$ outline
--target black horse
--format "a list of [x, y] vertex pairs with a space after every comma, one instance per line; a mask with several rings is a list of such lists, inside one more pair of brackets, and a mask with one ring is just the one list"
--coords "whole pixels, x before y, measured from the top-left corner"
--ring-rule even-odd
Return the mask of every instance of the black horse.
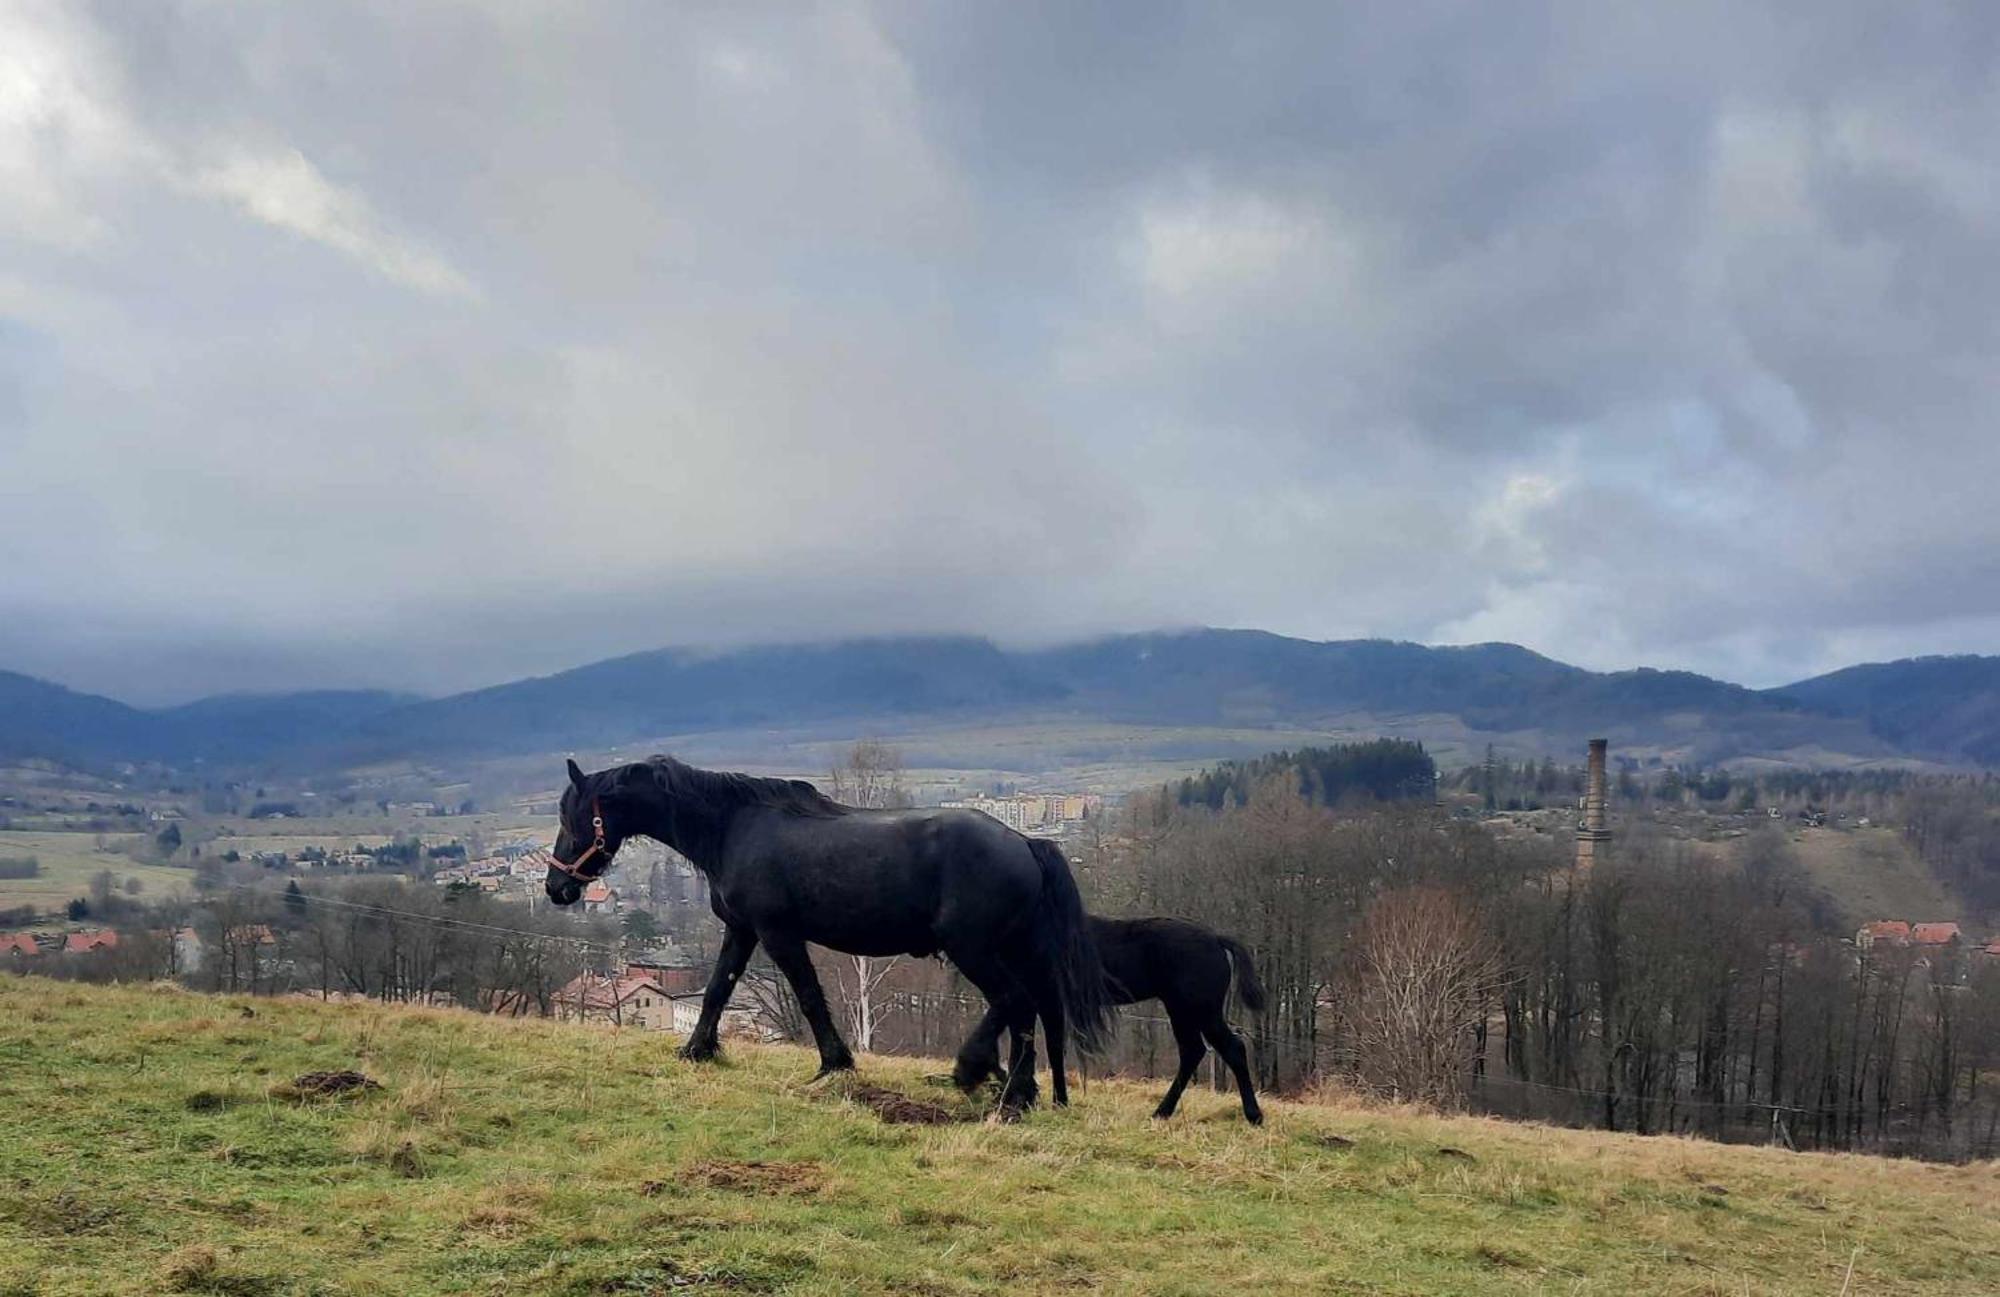
[[642, 834], [672, 847], [703, 871], [726, 934], [695, 1029], [681, 1051], [690, 1060], [709, 1060], [719, 1051], [717, 1025], [738, 979], [760, 942], [790, 983], [820, 1049], [821, 1075], [854, 1067], [805, 950], [808, 942], [856, 956], [944, 955], [989, 999], [1015, 1037], [1003, 1107], [1017, 1111], [1035, 1102], [1033, 1027], [1039, 1014], [1049, 1050], [1056, 1103], [1067, 1102], [1063, 1043], [1072, 1033], [1087, 1047], [1106, 1025], [1103, 975], [1068, 862], [1053, 843], [1033, 842], [980, 812], [936, 809], [862, 810], [835, 803], [808, 783], [702, 770], [665, 756], [585, 775], [572, 760], [546, 892], [558, 906], [575, 903], [587, 882], [605, 873], [624, 838]]
[[[1262, 1122], [1243, 1043], [1229, 1025], [1223, 1012], [1233, 980], [1243, 1006], [1255, 1012], [1265, 1008], [1265, 994], [1248, 951], [1238, 942], [1202, 926], [1171, 918], [1114, 919], [1091, 916], [1088, 923], [1107, 979], [1107, 999], [1116, 1006], [1160, 999], [1167, 1012], [1180, 1050], [1179, 1071], [1153, 1116], [1170, 1118], [1206, 1051], [1204, 1036], [1228, 1064], [1237, 1080], [1245, 1117], [1252, 1125]], [[975, 1083], [1000, 1072], [997, 1042], [1009, 1016], [996, 1007], [981, 1020], [960, 1055], [960, 1080]]]

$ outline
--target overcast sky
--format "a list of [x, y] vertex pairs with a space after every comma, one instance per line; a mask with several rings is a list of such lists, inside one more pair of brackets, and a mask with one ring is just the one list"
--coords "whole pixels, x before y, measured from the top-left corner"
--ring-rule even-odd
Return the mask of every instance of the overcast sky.
[[1680, 666], [1765, 685], [1864, 659], [2000, 647], [2000, 7], [1985, 3], [1215, 5], [868, 5], [43, 3], [0, 0], [0, 665], [145, 703], [221, 690], [363, 685], [446, 691], [656, 646], [955, 630], [1029, 643], [1158, 626], [1245, 625], [1305, 636], [1515, 641], [1587, 667]]

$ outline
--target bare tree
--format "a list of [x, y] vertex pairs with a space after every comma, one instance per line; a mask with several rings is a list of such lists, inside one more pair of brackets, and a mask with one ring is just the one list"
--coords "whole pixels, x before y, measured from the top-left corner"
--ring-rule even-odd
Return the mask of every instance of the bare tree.
[[[866, 739], [855, 742], [830, 771], [830, 796], [846, 805], [872, 809], [907, 807], [913, 803], [904, 781], [904, 766], [900, 751], [878, 740]], [[871, 1053], [877, 1028], [886, 1010], [880, 992], [884, 981], [903, 957], [838, 956], [834, 962], [834, 980], [845, 1011], [854, 1048]]]
[[739, 983], [739, 993], [747, 997], [754, 1007], [757, 1018], [781, 1039], [795, 1044], [810, 1040], [810, 1032], [803, 1013], [787, 980], [761, 956], [744, 973]]
[[838, 989], [845, 1008], [850, 1038], [855, 1048], [865, 1052], [873, 1052], [876, 1030], [886, 1009], [880, 993], [883, 982], [901, 961], [902, 957], [876, 958], [864, 956], [850, 956], [839, 959], [835, 970]]
[[884, 808], [907, 807], [913, 803], [904, 781], [905, 770], [901, 753], [893, 747], [873, 738], [855, 742], [830, 771], [829, 795], [839, 802], [861, 808]]
[[1475, 1031], [1493, 997], [1501, 962], [1483, 926], [1466, 902], [1441, 887], [1425, 885], [1384, 892], [1369, 908], [1354, 952], [1351, 1021], [1358, 1075], [1366, 1085], [1397, 1098], [1445, 1107], [1461, 1106], [1474, 1051]]

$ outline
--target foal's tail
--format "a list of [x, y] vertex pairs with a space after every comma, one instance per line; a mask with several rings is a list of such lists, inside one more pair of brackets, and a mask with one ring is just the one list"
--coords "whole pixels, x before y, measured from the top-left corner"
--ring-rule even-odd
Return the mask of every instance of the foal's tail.
[[1243, 1006], [1253, 1012], [1263, 1012], [1267, 1003], [1265, 990], [1257, 974], [1254, 962], [1248, 950], [1235, 939], [1225, 936], [1217, 936], [1231, 960], [1236, 992]]
[[1032, 837], [1027, 839], [1042, 870], [1043, 886], [1036, 915], [1043, 956], [1051, 962], [1069, 1031], [1083, 1049], [1096, 1049], [1108, 1030], [1110, 1014], [1103, 970], [1080, 895], [1064, 852], [1056, 842]]

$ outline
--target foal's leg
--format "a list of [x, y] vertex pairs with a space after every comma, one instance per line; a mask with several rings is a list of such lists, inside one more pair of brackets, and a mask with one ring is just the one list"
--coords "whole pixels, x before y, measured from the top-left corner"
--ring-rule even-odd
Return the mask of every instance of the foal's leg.
[[1225, 1017], [1219, 1011], [1203, 1029], [1203, 1033], [1233, 1072], [1237, 1081], [1246, 1120], [1253, 1125], [1262, 1124], [1263, 1117], [1248, 1067], [1247, 1052], [1240, 1038], [1229, 1025]]
[[766, 932], [761, 935], [768, 953], [786, 977], [813, 1032], [820, 1056], [821, 1066], [816, 1080], [833, 1072], [854, 1069], [854, 1059], [840, 1035], [829, 1011], [821, 985], [802, 941], [795, 937]]
[[718, 1024], [742, 972], [755, 950], [757, 939], [755, 931], [747, 927], [730, 926], [727, 930], [722, 947], [704, 995], [702, 1010], [697, 1024], [680, 1051], [681, 1057], [694, 1061], [706, 1061], [714, 1058], [719, 1049]]
[[1153, 1115], [1158, 1119], [1170, 1118], [1176, 1110], [1184, 1090], [1206, 1053], [1199, 1026], [1170, 1011], [1170, 1018], [1180, 1053], [1179, 1069], [1174, 1080]]

